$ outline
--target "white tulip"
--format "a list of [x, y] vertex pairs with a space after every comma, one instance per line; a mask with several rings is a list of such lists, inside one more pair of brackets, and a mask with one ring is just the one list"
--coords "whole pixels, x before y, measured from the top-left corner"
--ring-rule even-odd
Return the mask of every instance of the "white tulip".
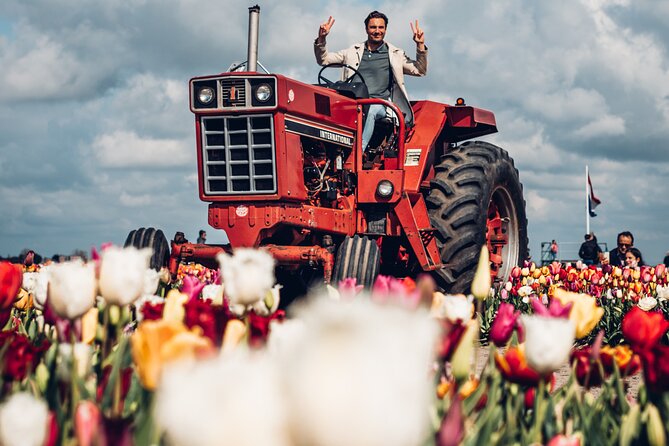
[[72, 320], [80, 317], [96, 304], [97, 284], [95, 274], [95, 267], [93, 263], [85, 264], [81, 261], [72, 261], [52, 265], [49, 272], [48, 301], [52, 309], [61, 317]]
[[277, 446], [287, 446], [291, 444], [286, 418], [289, 414], [284, 405], [280, 379], [275, 363], [262, 353], [252, 354], [247, 351], [238, 349], [221, 357], [188, 365], [184, 364], [169, 365], [163, 372], [161, 383], [156, 393], [155, 420], [164, 428], [170, 444], [185, 446], [217, 446], [223, 444], [242, 446], [268, 445]]
[[526, 297], [530, 296], [533, 292], [533, 290], [531, 286], [526, 285], [521, 287], [517, 290], [517, 292], [519, 297]]
[[669, 299], [669, 285], [665, 286], [658, 285], [656, 288], [657, 296], [657, 297], [661, 303], [662, 302]]
[[432, 316], [441, 319], [446, 319], [452, 323], [456, 323], [459, 321], [466, 322], [471, 319], [473, 312], [473, 295], [468, 297], [463, 294], [453, 295], [445, 295], [440, 292], [435, 292], [433, 296], [433, 302], [431, 310]]
[[203, 300], [211, 300], [213, 304], [218, 305], [222, 305], [223, 303], [224, 289], [224, 285], [209, 284], [204, 287], [201, 292]]
[[273, 287], [266, 293], [265, 298], [256, 302], [252, 307], [256, 314], [263, 316], [268, 316], [274, 313], [278, 308], [280, 301], [280, 290], [282, 287], [282, 285], [278, 284]]
[[395, 306], [377, 304], [366, 298], [340, 301], [333, 301], [322, 296], [315, 296], [305, 307], [296, 309], [296, 317], [304, 322], [304, 329], [293, 333], [294, 337], [281, 346], [279, 357], [288, 405], [287, 410], [294, 435], [294, 444], [328, 446], [378, 446], [419, 444], [428, 434], [430, 427], [428, 407], [432, 397], [433, 390], [428, 372], [438, 332], [436, 322], [422, 309], [411, 311]]
[[236, 304], [247, 307], [265, 298], [266, 293], [272, 288], [275, 283], [274, 270], [275, 262], [272, 256], [265, 251], [245, 248], [235, 249], [233, 256], [223, 253], [217, 256], [221, 266], [221, 273], [226, 294], [229, 298], [231, 304]]
[[142, 295], [152, 295], [156, 293], [160, 279], [160, 272], [157, 271], [151, 268], [147, 268], [145, 271], [144, 280], [144, 285]]
[[133, 247], [121, 248], [112, 246], [103, 251], [100, 265], [99, 284], [100, 293], [107, 303], [124, 306], [132, 303], [141, 296], [145, 286], [146, 271], [149, 267], [150, 258], [153, 251], [149, 248], [138, 249]]
[[40, 399], [37, 399], [27, 392], [19, 392], [11, 395], [7, 401], [0, 408], [0, 437], [1, 443], [5, 446], [43, 446], [47, 431], [48, 409], [46, 402]]
[[645, 296], [639, 300], [637, 304], [641, 309], [645, 311], [649, 311], [656, 307], [657, 303], [656, 299], [650, 296]]
[[525, 330], [525, 352], [528, 365], [540, 374], [544, 375], [558, 369], [568, 361], [575, 337], [575, 324], [570, 319], [523, 315], [522, 320]]

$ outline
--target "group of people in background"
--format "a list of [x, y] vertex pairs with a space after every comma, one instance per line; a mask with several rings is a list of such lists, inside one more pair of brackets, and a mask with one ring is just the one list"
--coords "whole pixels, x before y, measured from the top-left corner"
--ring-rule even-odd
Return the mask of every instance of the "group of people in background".
[[[585, 235], [585, 240], [581, 245], [578, 254], [584, 264], [588, 265], [599, 264], [604, 265], [609, 264], [613, 266], [626, 267], [636, 267], [645, 265], [641, 251], [634, 246], [634, 235], [629, 231], [624, 231], [618, 234], [617, 239], [616, 247], [608, 252], [603, 252], [599, 245], [595, 234], [591, 232]], [[669, 254], [664, 260], [665, 264], [669, 263]]]

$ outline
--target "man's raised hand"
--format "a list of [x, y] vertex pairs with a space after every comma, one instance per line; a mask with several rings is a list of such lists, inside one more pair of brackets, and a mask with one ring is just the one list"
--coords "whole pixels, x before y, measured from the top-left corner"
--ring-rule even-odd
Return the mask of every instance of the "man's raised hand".
[[331, 16], [329, 16], [328, 20], [320, 25], [318, 38], [321, 39], [325, 39], [325, 38], [329, 33], [331, 28], [335, 22], [335, 19]]
[[411, 21], [410, 23], [411, 29], [413, 33], [413, 38], [414, 42], [418, 45], [419, 48], [423, 49], [425, 40], [424, 39], [424, 31], [419, 27], [418, 20], [415, 20], [415, 28], [413, 23]]

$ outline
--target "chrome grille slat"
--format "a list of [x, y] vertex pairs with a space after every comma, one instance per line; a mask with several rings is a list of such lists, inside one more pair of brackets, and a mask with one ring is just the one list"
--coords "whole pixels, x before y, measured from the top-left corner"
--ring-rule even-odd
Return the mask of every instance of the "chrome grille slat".
[[[254, 115], [243, 116], [202, 116], [201, 128], [204, 189], [206, 195], [225, 195], [270, 194], [276, 193], [277, 189], [276, 166], [274, 140], [273, 118], [271, 114]], [[262, 143], [253, 143], [258, 135], [268, 135], [261, 138]], [[209, 141], [210, 136], [215, 136], [211, 145]]]

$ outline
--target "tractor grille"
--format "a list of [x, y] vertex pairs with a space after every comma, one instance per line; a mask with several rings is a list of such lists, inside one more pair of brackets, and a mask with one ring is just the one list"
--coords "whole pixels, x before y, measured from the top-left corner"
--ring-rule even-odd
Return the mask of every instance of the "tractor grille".
[[273, 123], [272, 114], [226, 117], [213, 117], [203, 116], [201, 125], [202, 137], [204, 190], [206, 195], [269, 194], [277, 192], [276, 177]]
[[221, 95], [223, 103], [223, 107], [246, 107], [246, 86], [245, 79], [239, 78], [225, 78], [221, 80]]

